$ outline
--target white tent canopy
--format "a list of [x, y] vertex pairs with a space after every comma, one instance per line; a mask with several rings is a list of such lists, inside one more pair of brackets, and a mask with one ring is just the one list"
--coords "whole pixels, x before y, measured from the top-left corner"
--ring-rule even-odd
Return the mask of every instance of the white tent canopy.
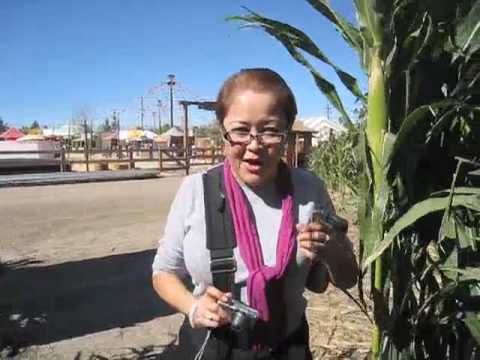
[[72, 137], [78, 137], [85, 132], [83, 130], [83, 126], [74, 124], [69, 125], [67, 124], [56, 127], [51, 128], [43, 129], [43, 135], [48, 136], [60, 136], [65, 138]]
[[184, 131], [180, 128], [175, 126], [162, 133], [161, 136], [182, 136], [184, 135]]
[[[168, 139], [178, 137], [183, 137], [184, 135], [184, 130], [179, 127], [175, 126], [159, 135], [156, 139], [158, 141], [168, 141]], [[193, 133], [192, 129], [189, 129], [188, 134], [189, 132], [189, 137], [193, 137]]]

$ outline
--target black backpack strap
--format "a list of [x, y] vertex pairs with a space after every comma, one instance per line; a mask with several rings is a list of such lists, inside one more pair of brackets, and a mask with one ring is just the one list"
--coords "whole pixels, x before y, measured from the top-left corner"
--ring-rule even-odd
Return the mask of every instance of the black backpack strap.
[[229, 206], [225, 195], [223, 183], [223, 166], [218, 166], [207, 171], [203, 176], [204, 197], [206, 226], [206, 239], [207, 247], [210, 251], [210, 268], [213, 280], [213, 285], [220, 290], [224, 292], [233, 292], [234, 276], [237, 268], [233, 250], [236, 245], [233, 222]]

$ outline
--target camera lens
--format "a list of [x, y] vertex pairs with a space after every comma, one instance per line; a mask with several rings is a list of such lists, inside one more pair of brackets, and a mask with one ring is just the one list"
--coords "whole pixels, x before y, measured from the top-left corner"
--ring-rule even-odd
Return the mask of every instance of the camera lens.
[[247, 322], [245, 316], [245, 315], [238, 311], [235, 311], [232, 315], [231, 325], [231, 329], [234, 331], [238, 332], [242, 331], [245, 327]]
[[330, 220], [332, 226], [337, 230], [343, 233], [346, 233], [348, 230], [348, 221], [334, 214], [329, 217], [329, 221]]

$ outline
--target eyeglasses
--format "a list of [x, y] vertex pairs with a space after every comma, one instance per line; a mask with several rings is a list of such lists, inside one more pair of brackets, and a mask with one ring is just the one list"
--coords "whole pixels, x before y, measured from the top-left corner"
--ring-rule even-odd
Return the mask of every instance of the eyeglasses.
[[257, 134], [253, 134], [248, 131], [234, 129], [232, 130], [224, 132], [224, 137], [230, 144], [245, 145], [250, 144], [255, 138], [261, 145], [276, 145], [282, 143], [287, 135], [286, 132], [278, 132], [270, 131], [258, 132]]

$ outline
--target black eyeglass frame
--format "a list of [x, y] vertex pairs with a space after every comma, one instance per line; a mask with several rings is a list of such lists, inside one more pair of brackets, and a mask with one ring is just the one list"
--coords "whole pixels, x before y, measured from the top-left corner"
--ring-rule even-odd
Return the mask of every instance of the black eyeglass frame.
[[249, 140], [245, 142], [233, 141], [231, 138], [231, 132], [234, 130], [227, 131], [224, 127], [222, 133], [224, 139], [232, 145], [241, 145], [246, 146], [250, 144], [254, 139], [256, 139], [258, 143], [264, 146], [274, 146], [280, 144], [286, 140], [288, 135], [288, 131], [279, 132], [276, 134], [281, 135], [282, 135], [281, 140], [277, 143], [265, 143], [262, 138], [265, 134], [266, 133], [260, 132], [256, 134], [249, 133]]

